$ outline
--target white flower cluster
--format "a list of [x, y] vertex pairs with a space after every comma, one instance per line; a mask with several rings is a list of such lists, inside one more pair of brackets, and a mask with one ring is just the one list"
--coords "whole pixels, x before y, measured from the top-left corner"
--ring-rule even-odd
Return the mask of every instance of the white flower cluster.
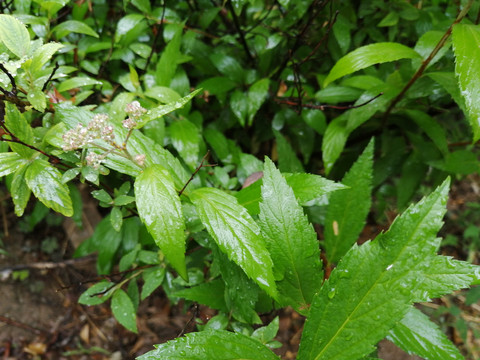
[[147, 110], [141, 106], [139, 102], [137, 101], [133, 101], [133, 102], [126, 105], [125, 112], [130, 116], [134, 118], [138, 118], [147, 112]]
[[98, 170], [100, 166], [102, 161], [104, 160], [105, 156], [100, 155], [91, 151], [89, 151], [89, 152], [85, 159], [86, 159], [87, 165], [92, 166], [93, 168]]
[[86, 127], [79, 123], [76, 128], [68, 131], [63, 136], [64, 143], [62, 147], [64, 151], [69, 151], [81, 148], [97, 139], [103, 140], [109, 143], [113, 143], [115, 140], [114, 130], [112, 126], [108, 124], [109, 117], [105, 114], [96, 114]]

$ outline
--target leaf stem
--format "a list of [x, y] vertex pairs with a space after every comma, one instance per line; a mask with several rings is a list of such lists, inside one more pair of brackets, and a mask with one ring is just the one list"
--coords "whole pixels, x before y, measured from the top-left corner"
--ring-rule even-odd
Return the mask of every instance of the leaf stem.
[[386, 120], [393, 109], [404, 96], [405, 94], [416, 81], [420, 78], [427, 67], [440, 50], [445, 44], [452, 32], [453, 26], [459, 23], [467, 14], [469, 10], [472, 5], [474, 0], [469, 0], [465, 6], [460, 12], [454, 22], [452, 23], [430, 54], [422, 63], [415, 73], [401, 91], [392, 101], [386, 111], [384, 115], [384, 123], [386, 123]]

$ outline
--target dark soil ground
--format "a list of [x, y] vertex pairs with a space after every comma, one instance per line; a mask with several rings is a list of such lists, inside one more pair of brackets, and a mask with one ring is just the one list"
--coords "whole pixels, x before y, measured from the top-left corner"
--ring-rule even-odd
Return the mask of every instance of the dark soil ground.
[[[172, 306], [161, 289], [140, 304], [137, 321], [139, 334], [134, 334], [124, 329], [114, 318], [107, 304], [89, 307], [77, 304], [79, 295], [88, 288], [88, 281], [97, 280], [94, 256], [72, 260], [71, 255], [80, 242], [91, 234], [100, 217], [94, 205], [87, 203], [84, 215], [84, 226], [81, 231], [68, 220], [49, 218], [37, 225], [33, 231], [25, 231], [25, 220], [19, 220], [13, 212], [10, 199], [5, 195], [0, 201], [1, 208], [0, 221], [0, 249], [6, 253], [0, 255], [0, 359], [79, 359], [110, 360], [131, 359], [153, 349], [153, 344], [159, 344], [195, 329], [195, 321], [206, 321], [216, 313], [202, 306], [197, 309], [189, 308], [182, 302]], [[434, 319], [442, 323], [442, 327], [470, 359], [480, 359], [480, 303], [465, 307], [465, 293], [460, 293], [437, 300], [423, 308], [434, 315]], [[447, 234], [463, 238], [464, 227], [472, 224], [474, 218], [480, 214], [480, 210], [469, 218], [463, 215], [468, 209], [467, 203], [480, 203], [479, 177], [472, 177], [453, 185], [443, 236]], [[276, 339], [284, 345], [274, 351], [284, 359], [294, 359], [299, 345], [304, 318], [288, 308], [263, 319], [267, 323], [278, 315], [280, 319], [280, 329]], [[441, 250], [446, 254], [478, 263], [477, 250], [462, 242], [452, 243]], [[418, 359], [407, 355], [391, 343], [384, 341], [379, 344], [379, 358], [387, 360]], [[382, 227], [371, 223], [363, 235], [366, 239], [375, 236]], [[441, 309], [458, 308], [463, 311], [455, 317]]]

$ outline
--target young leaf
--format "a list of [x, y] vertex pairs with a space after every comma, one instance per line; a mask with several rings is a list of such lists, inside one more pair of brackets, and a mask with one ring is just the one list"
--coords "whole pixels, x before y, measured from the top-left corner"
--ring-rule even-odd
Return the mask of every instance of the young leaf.
[[111, 297], [112, 293], [113, 292], [108, 289], [112, 289], [115, 284], [105, 280], [104, 280], [95, 284], [82, 293], [78, 300], [79, 303], [85, 305], [97, 305], [103, 303]]
[[323, 281], [323, 273], [320, 261], [319, 245], [315, 231], [305, 215], [302, 208], [298, 203], [294, 193], [270, 159], [266, 158], [265, 161], [262, 191], [262, 201], [260, 205], [260, 225], [274, 264], [274, 272], [277, 282], [280, 303], [284, 306], [290, 305], [300, 312], [305, 312], [308, 308], [314, 295], [319, 289]]
[[174, 102], [172, 102], [166, 105], [161, 105], [153, 109], [149, 110], [146, 114], [142, 116], [141, 120], [137, 122], [136, 128], [139, 129], [149, 122], [153, 120], [157, 119], [171, 112], [181, 108], [187, 103], [196, 95], [202, 90], [201, 88], [192, 92], [188, 95]]
[[342, 259], [320, 291], [314, 298], [304, 330], [298, 358], [303, 360], [310, 359], [357, 359], [370, 353], [378, 341], [382, 339], [395, 324], [403, 318], [413, 301], [415, 289], [419, 287], [423, 280], [417, 271], [428, 271], [429, 263], [428, 258], [435, 254], [441, 241], [435, 236], [441, 226], [447, 198], [449, 180], [446, 180], [437, 190], [417, 204], [408, 208], [403, 214], [395, 219], [388, 232], [379, 235], [374, 241], [370, 241], [360, 246], [354, 245]]
[[146, 225], [148, 230], [169, 261], [182, 278], [187, 279], [187, 274], [185, 262], [185, 224], [179, 197], [175, 190], [174, 184], [169, 172], [159, 165], [151, 165], [145, 169], [137, 178], [134, 185], [136, 202], [139, 214], [142, 221]]
[[144, 284], [142, 288], [141, 295], [141, 299], [142, 301], [146, 298], [153, 293], [153, 291], [159, 287], [162, 283], [164, 279], [165, 275], [165, 267], [155, 267], [147, 270], [143, 273]]
[[428, 317], [419, 310], [412, 307], [403, 318], [389, 333], [387, 338], [405, 351], [411, 354], [413, 353], [420, 356], [426, 360], [453, 359], [465, 359], [459, 351], [439, 328], [437, 325], [430, 321]]
[[0, 41], [14, 54], [20, 58], [24, 56], [29, 53], [30, 47], [30, 37], [27, 29], [24, 24], [23, 24], [13, 16], [1, 14], [0, 17]]
[[18, 167], [14, 174], [10, 187], [10, 191], [12, 195], [12, 199], [14, 204], [14, 208], [15, 214], [19, 217], [23, 215], [26, 206], [30, 198], [31, 191], [26, 182], [25, 178], [25, 174], [29, 164], [28, 163]]
[[190, 193], [190, 198], [198, 212], [200, 219], [220, 248], [228, 257], [242, 268], [244, 272], [272, 297], [276, 298], [276, 288], [272, 270], [273, 264], [260, 233], [259, 227], [249, 215], [244, 207], [240, 206], [235, 197], [215, 188], [199, 188]]
[[342, 180], [342, 183], [351, 188], [341, 191], [332, 193], [329, 198], [329, 202], [324, 231], [325, 241], [325, 248], [328, 261], [332, 263], [337, 263], [341, 258], [356, 241], [365, 224], [367, 216], [370, 210], [371, 204], [372, 181], [373, 175], [373, 156], [374, 144], [372, 139], [367, 147]]
[[98, 252], [97, 265], [97, 272], [100, 274], [109, 274], [113, 265], [113, 259], [122, 240], [122, 234], [114, 229], [111, 224], [110, 215], [108, 216], [102, 219], [95, 229], [95, 232], [89, 240], [89, 250]]
[[70, 198], [68, 186], [62, 182], [62, 174], [45, 160], [37, 158], [27, 168], [25, 175], [26, 182], [33, 193], [44, 205], [66, 216], [73, 216], [73, 208], [71, 198]]
[[136, 322], [136, 313], [134, 305], [130, 298], [121, 288], [115, 291], [112, 297], [111, 306], [112, 312], [116, 319], [127, 329], [135, 333], [138, 333]]
[[98, 85], [102, 84], [101, 82], [92, 78], [88, 77], [73, 77], [60, 83], [58, 87], [57, 88], [58, 92], [62, 92], [70, 90], [76, 88], [84, 86]]
[[36, 78], [36, 73], [38, 73], [46, 63], [50, 60], [54, 53], [58, 51], [61, 48], [65, 46], [58, 43], [51, 42], [46, 44], [45, 44], [38, 48], [33, 54], [32, 61], [30, 66], [30, 70]]
[[480, 115], [480, 105], [478, 101], [477, 96], [480, 91], [480, 62], [477, 60], [480, 59], [480, 49], [478, 45], [480, 42], [480, 29], [478, 25], [458, 24], [454, 26], [452, 34], [453, 47], [456, 60], [455, 65], [455, 71], [468, 113], [469, 120], [473, 130], [473, 137], [474, 143], [480, 139], [480, 125], [479, 121]]
[[255, 339], [239, 333], [234, 333], [223, 330], [210, 330], [201, 332], [187, 334], [183, 337], [168, 342], [157, 346], [155, 350], [149, 352], [139, 357], [138, 360], [178, 360], [182, 359], [197, 360], [203, 360], [207, 359], [212, 360], [238, 359], [251, 360], [279, 360], [279, 358], [269, 349]]
[[376, 64], [394, 61], [407, 58], [422, 58], [417, 52], [406, 46], [398, 43], [386, 42], [372, 44], [361, 47], [349, 53], [337, 61], [337, 62], [331, 70], [325, 80], [323, 86], [325, 87], [330, 83], [344, 76], [373, 65]]
[[199, 147], [200, 135], [197, 126], [191, 122], [185, 119], [181, 120], [175, 121], [169, 126], [172, 144], [178, 152], [182, 158], [192, 171], [195, 169], [198, 164]]

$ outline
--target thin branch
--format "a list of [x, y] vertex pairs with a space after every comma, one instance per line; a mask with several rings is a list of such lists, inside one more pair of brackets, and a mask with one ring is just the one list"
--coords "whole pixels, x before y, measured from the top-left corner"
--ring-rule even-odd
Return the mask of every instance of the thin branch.
[[17, 321], [5, 316], [1, 315], [0, 316], [0, 322], [30, 331], [38, 335], [49, 335], [49, 332], [45, 330], [37, 328], [34, 327], [25, 323]]
[[[15, 81], [13, 77], [10, 73], [4, 66], [4, 65], [0, 63], [0, 70], [1, 70], [6, 74], [10, 81], [12, 86], [12, 90], [11, 92], [14, 96], [17, 95], [17, 87]], [[5, 92], [5, 90], [2, 90], [3, 93], [7, 96], [7, 95]]]
[[210, 150], [209, 149], [202, 159], [201, 163], [200, 164], [192, 174], [190, 178], [183, 187], [180, 191], [178, 195], [181, 196], [184, 191], [189, 184], [202, 167], [210, 167], [217, 166], [217, 164], [205, 165], [204, 164], [205, 160], [206, 161], [210, 154]]
[[55, 65], [49, 77], [45, 83], [44, 84], [42, 88], [42, 92], [44, 92], [46, 89], [48, 84], [52, 79], [57, 70], [58, 70], [59, 66], [58, 62], [55, 62]]
[[422, 63], [418, 69], [401, 91], [392, 101], [386, 111], [384, 115], [384, 123], [393, 109], [404, 96], [411, 86], [420, 78], [427, 67], [440, 50], [445, 44], [447, 40], [450, 36], [453, 30], [453, 26], [459, 23], [467, 14], [469, 10], [472, 5], [474, 0], [470, 0], [459, 14], [456, 19], [447, 30], [442, 37], [430, 54]]
[[[346, 110], [358, 108], [366, 105], [383, 95], [383, 92], [379, 93], [379, 94], [365, 102], [357, 105], [338, 106], [336, 105], [324, 105], [308, 104], [310, 103], [300, 105], [304, 108], [307, 108], [319, 110], [332, 109], [342, 110]], [[289, 99], [286, 99], [276, 98], [275, 101], [280, 104], [285, 104], [291, 106], [297, 106], [300, 104], [296, 102]]]
[[233, 20], [236, 30], [240, 37], [240, 41], [243, 47], [249, 61], [252, 65], [256, 62], [255, 61], [249, 48], [244, 34], [240, 26], [240, 24], [238, 18], [236, 14], [231, 0], [227, 0], [227, 5], [229, 8], [232, 15]]

